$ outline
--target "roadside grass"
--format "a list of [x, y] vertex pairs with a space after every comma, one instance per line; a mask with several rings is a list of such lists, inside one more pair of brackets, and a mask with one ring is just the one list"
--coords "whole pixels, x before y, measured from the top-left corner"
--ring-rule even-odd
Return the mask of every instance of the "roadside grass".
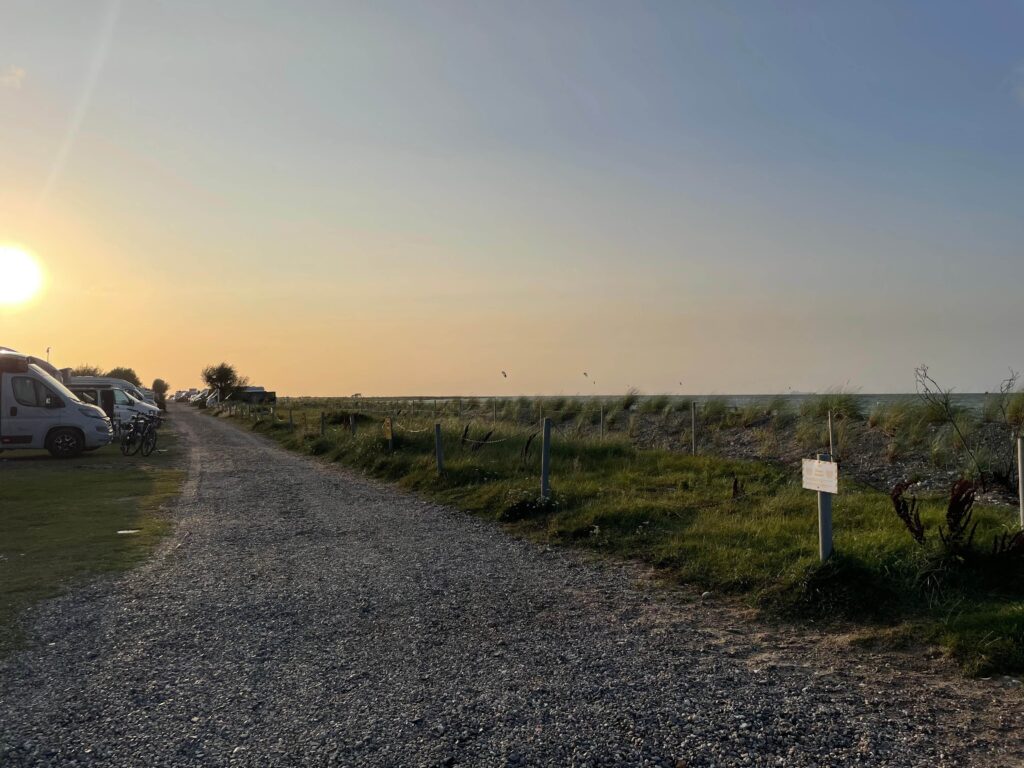
[[[539, 498], [540, 439], [536, 427], [484, 421], [442, 419], [445, 473], [437, 476], [432, 417], [397, 418], [393, 452], [388, 453], [380, 419], [360, 415], [355, 436], [349, 432], [347, 414], [333, 413], [327, 423], [345, 423], [320, 436], [318, 410], [295, 422], [229, 417], [240, 426], [268, 434], [288, 448], [354, 467], [468, 512], [496, 520], [518, 534], [554, 544], [589, 549], [649, 563], [673, 580], [745, 598], [776, 616], [797, 620], [856, 622], [871, 628], [879, 638], [894, 633], [941, 645], [968, 674], [1024, 671], [1024, 569], [1018, 561], [983, 556], [966, 563], [942, 555], [937, 530], [944, 522], [945, 498], [922, 499], [920, 510], [930, 538], [927, 546], [916, 545], [895, 515], [888, 495], [843, 482], [835, 506], [835, 557], [823, 567], [818, 561], [815, 496], [799, 487], [799, 479], [777, 465], [655, 450], [639, 450], [621, 433], [602, 441], [581, 436], [569, 425], [555, 429], [551, 456], [553, 497], [547, 502]], [[984, 550], [996, 535], [1015, 528], [1014, 514], [1005, 508], [976, 506], [977, 540]]]
[[[35, 602], [58, 595], [74, 582], [92, 575], [127, 569], [147, 557], [171, 524], [158, 510], [177, 493], [185, 473], [174, 465], [177, 454], [174, 434], [166, 427], [161, 430], [157, 451], [148, 458], [122, 456], [115, 445], [68, 460], [55, 460], [43, 452], [13, 452], [0, 454], [0, 655], [25, 643], [20, 619], [24, 611]], [[120, 534], [116, 531], [138, 529], [138, 534]]]

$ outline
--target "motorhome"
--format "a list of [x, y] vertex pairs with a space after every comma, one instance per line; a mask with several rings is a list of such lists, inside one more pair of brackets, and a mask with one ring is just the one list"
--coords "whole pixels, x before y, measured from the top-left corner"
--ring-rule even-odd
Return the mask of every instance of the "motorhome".
[[72, 389], [76, 387], [105, 386], [113, 387], [121, 390], [127, 393], [137, 400], [143, 402], [147, 402], [147, 399], [141, 388], [125, 380], [116, 378], [100, 376], [73, 376], [66, 380], [65, 384]]
[[31, 356], [8, 352], [0, 352], [0, 450], [46, 449], [55, 457], [73, 457], [86, 450], [92, 450], [108, 444], [113, 440], [112, 422], [99, 407], [82, 402], [77, 396], [33, 360]]
[[155, 417], [160, 415], [160, 408], [142, 401], [120, 387], [115, 385], [102, 383], [84, 385], [73, 383], [68, 386], [73, 393], [85, 402], [97, 405], [115, 422], [125, 424], [134, 416], [138, 414]]

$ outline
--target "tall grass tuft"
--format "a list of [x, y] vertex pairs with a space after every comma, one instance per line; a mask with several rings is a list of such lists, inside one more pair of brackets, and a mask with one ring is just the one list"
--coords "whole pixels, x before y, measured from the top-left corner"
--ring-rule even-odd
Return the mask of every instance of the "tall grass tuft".
[[631, 411], [638, 402], [640, 395], [640, 393], [638, 389], [630, 387], [618, 403], [618, 408], [623, 411]]
[[827, 419], [828, 413], [832, 413], [834, 419], [848, 419], [863, 420], [863, 415], [858, 396], [855, 392], [839, 389], [833, 389], [823, 394], [810, 396], [801, 403], [800, 414], [802, 418]]

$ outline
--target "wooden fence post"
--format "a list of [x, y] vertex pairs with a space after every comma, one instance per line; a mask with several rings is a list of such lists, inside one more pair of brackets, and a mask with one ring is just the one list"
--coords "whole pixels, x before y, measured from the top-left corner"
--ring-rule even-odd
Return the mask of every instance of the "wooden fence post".
[[441, 424], [437, 421], [434, 426], [435, 446], [435, 451], [438, 475], [442, 475], [444, 472], [444, 459]]
[[696, 455], [697, 440], [696, 435], [696, 405], [695, 401], [691, 401], [691, 449], [692, 455]]
[[550, 499], [550, 483], [549, 479], [550, 463], [551, 423], [551, 418], [543, 418], [543, 425], [542, 455], [541, 464], [541, 498], [545, 500]]

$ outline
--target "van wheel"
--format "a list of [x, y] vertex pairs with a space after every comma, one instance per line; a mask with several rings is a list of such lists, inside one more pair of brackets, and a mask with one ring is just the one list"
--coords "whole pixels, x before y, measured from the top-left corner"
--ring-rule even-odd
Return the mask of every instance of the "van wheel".
[[76, 430], [70, 429], [59, 429], [52, 432], [48, 438], [46, 447], [52, 456], [60, 458], [70, 458], [79, 455], [84, 449], [84, 441], [82, 437]]

